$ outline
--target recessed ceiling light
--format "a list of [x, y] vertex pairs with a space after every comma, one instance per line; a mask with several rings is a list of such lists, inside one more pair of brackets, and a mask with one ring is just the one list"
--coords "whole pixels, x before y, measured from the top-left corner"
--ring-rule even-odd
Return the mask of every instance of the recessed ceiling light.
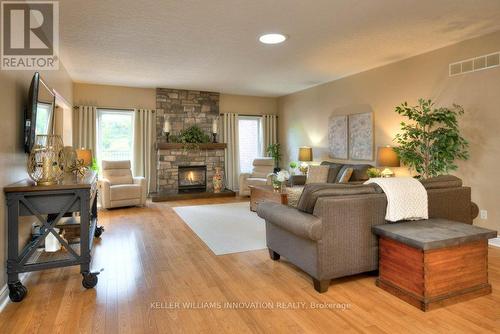
[[266, 34], [262, 35], [259, 37], [259, 41], [265, 44], [278, 44], [283, 42], [288, 38], [285, 35], [277, 33], [269, 33], [271, 34]]

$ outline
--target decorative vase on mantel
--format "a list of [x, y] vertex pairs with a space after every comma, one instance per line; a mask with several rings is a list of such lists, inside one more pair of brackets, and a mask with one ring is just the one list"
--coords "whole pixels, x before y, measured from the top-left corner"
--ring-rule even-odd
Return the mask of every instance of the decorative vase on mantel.
[[215, 169], [215, 173], [213, 177], [213, 189], [214, 193], [219, 193], [222, 191], [223, 187], [223, 181], [222, 172], [220, 167], [216, 167]]

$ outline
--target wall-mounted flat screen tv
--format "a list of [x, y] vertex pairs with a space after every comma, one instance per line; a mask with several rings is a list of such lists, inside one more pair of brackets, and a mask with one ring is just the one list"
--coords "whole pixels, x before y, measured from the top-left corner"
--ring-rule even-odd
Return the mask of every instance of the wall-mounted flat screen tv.
[[24, 135], [25, 150], [28, 154], [31, 151], [37, 135], [45, 135], [53, 133], [54, 114], [55, 102], [55, 95], [52, 90], [41, 77], [37, 71], [34, 75], [30, 86], [28, 102], [27, 108], [25, 114], [25, 137]]

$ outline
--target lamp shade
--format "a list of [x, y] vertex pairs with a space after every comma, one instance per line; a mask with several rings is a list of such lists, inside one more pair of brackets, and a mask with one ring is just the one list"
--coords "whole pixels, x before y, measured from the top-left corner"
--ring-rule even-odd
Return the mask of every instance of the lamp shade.
[[77, 159], [79, 160], [83, 160], [83, 165], [86, 166], [90, 166], [92, 163], [92, 151], [89, 149], [82, 148], [76, 150]]
[[300, 147], [299, 149], [299, 153], [298, 160], [304, 162], [313, 161], [313, 157], [312, 148], [310, 147]]
[[379, 147], [377, 153], [377, 162], [378, 166], [387, 167], [400, 167], [400, 160], [397, 154], [394, 150], [393, 147], [385, 146], [387, 147]]

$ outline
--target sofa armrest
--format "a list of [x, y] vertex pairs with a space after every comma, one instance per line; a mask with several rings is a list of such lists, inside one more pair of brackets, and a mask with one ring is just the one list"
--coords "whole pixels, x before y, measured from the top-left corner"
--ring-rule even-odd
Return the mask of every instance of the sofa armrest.
[[473, 220], [478, 217], [479, 213], [479, 208], [477, 204], [473, 202], [471, 202], [471, 219]]
[[301, 185], [305, 185], [306, 184], [307, 176], [305, 175], [291, 175], [289, 181], [289, 186], [293, 187], [294, 186]]
[[101, 203], [101, 206], [105, 209], [110, 208], [111, 206], [110, 191], [111, 183], [108, 179], [102, 178], [104, 179], [99, 179], [98, 184], [99, 191]]
[[247, 179], [252, 177], [252, 174], [250, 173], [241, 173], [239, 176], [240, 185], [243, 181], [243, 183], [247, 183], [246, 182]]
[[378, 265], [378, 240], [371, 230], [372, 226], [386, 224], [385, 217], [387, 202], [385, 194], [365, 194], [357, 195], [319, 197], [312, 214], [322, 220], [323, 232], [319, 251], [323, 254], [320, 266], [325, 270], [335, 272], [334, 276], [342, 276], [363, 271], [370, 271], [376, 269]]
[[248, 188], [248, 186], [247, 179], [251, 177], [251, 174], [249, 173], [241, 173], [239, 176], [239, 195], [242, 196], [248, 196], [250, 192]]
[[322, 220], [310, 214], [304, 213], [294, 208], [271, 202], [263, 202], [258, 205], [257, 210], [258, 215], [269, 223], [278, 226], [283, 229], [300, 237], [312, 240], [319, 240], [322, 236]]
[[135, 185], [136, 184], [140, 185], [141, 189], [141, 197], [140, 201], [141, 205], [144, 205], [146, 203], [147, 195], [147, 186], [145, 177], [133, 177], [133, 181]]

